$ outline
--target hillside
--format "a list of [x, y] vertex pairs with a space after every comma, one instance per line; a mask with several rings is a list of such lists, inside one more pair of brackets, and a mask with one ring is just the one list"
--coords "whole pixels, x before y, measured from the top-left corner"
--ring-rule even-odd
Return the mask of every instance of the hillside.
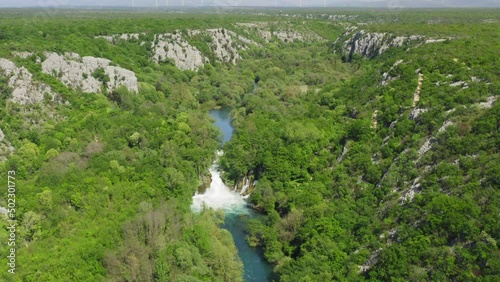
[[[240, 191], [246, 182], [249, 205], [263, 217], [245, 220], [248, 243], [263, 248], [264, 258], [274, 266], [273, 281], [447, 281], [495, 281], [500, 279], [500, 227], [499, 48], [500, 10], [401, 10], [396, 12], [377, 10], [233, 10], [214, 15], [212, 10], [186, 13], [76, 10], [61, 11], [51, 17], [38, 17], [39, 10], [0, 10], [0, 168], [2, 193], [0, 241], [8, 243], [10, 219], [16, 219], [16, 275], [1, 271], [1, 281], [243, 281], [242, 264], [230, 233], [223, 227], [224, 213], [208, 209], [196, 214], [190, 210], [191, 197], [210, 180], [207, 174], [222, 137], [207, 113], [211, 109], [230, 106], [235, 132], [219, 162], [226, 183]], [[8, 196], [8, 175], [15, 174], [15, 196]], [[0, 248], [1, 264], [8, 265], [9, 248]], [[10, 218], [8, 198], [15, 198], [15, 214]]]

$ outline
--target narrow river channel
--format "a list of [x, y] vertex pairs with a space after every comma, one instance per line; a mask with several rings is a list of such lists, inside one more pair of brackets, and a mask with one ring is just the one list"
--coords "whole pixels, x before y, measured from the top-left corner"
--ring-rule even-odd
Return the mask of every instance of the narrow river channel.
[[[250, 247], [246, 240], [245, 227], [246, 219], [257, 216], [248, 206], [246, 201], [239, 193], [234, 191], [223, 183], [216, 162], [210, 169], [212, 180], [209, 188], [202, 194], [197, 194], [193, 196], [192, 210], [198, 211], [202, 209], [203, 203], [207, 206], [216, 209], [222, 209], [225, 213], [226, 217], [224, 226], [232, 235], [244, 266], [244, 281], [251, 282], [249, 281], [263, 282], [270, 281], [270, 277], [272, 268], [263, 257], [261, 249]], [[233, 133], [233, 128], [231, 124], [230, 112], [231, 108], [222, 108], [224, 109], [210, 111], [211, 117], [215, 119], [215, 125], [224, 133], [223, 144], [230, 140]]]

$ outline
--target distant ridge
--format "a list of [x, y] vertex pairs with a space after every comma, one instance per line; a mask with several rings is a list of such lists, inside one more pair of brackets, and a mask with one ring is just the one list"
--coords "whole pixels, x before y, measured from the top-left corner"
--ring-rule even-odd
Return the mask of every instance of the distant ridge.
[[[324, 1], [314, 0], [302, 0], [302, 7], [307, 8], [315, 7], [319, 8], [324, 6], [329, 7], [384, 8], [468, 8], [494, 7], [500, 8], [500, 0], [478, 0], [474, 1], [466, 0], [389, 0], [377, 1], [369, 0], [347, 1], [328, 0]], [[262, 0], [237, 0], [238, 7], [254, 7], [270, 8], [276, 5], [281, 8], [288, 7], [294, 7], [298, 8], [300, 4], [298, 0], [280, 0], [276, 1]], [[124, 1], [114, 0], [105, 1], [89, 0], [80, 1], [75, 5], [62, 5], [58, 8], [91, 8], [104, 7], [121, 9], [126, 8], [132, 8], [132, 0], [129, 5], [124, 5]], [[16, 0], [5, 0], [0, 3], [0, 8], [43, 8], [45, 7], [54, 8], [54, 5], [45, 5], [38, 1], [34, 0], [27, 0], [20, 3]], [[236, 6], [235, 1], [203, 0], [204, 7], [229, 7]], [[133, 8], [155, 8], [155, 1], [146, 1], [136, 0]], [[202, 0], [197, 3], [194, 1], [186, 1], [185, 7], [201, 7]], [[169, 1], [172, 3], [167, 7], [182, 7], [182, 1]], [[158, 8], [165, 8], [165, 5], [159, 5]]]

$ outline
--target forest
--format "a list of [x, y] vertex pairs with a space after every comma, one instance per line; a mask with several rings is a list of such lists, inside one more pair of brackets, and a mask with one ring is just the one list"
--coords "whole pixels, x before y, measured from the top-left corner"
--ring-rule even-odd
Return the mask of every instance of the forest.
[[[244, 281], [243, 266], [231, 234], [224, 227], [225, 212], [207, 208], [197, 214], [190, 209], [192, 196], [210, 180], [207, 174], [219, 148], [225, 152], [219, 161], [225, 183], [232, 187], [247, 178], [255, 180], [247, 202], [261, 217], [245, 220], [246, 242], [263, 250], [263, 256], [273, 269], [270, 281], [500, 281], [500, 267], [500, 105], [497, 100], [500, 89], [500, 9], [422, 9], [396, 10], [330, 9], [246, 9], [230, 11], [196, 10], [183, 12], [108, 10], [61, 10], [48, 16], [35, 9], [0, 9], [0, 207], [8, 208], [9, 171], [15, 171], [16, 275], [7, 272], [10, 249], [6, 247], [10, 234], [8, 214], [0, 210], [0, 281]], [[230, 107], [234, 136], [221, 148], [221, 133], [210, 118], [209, 110]]]

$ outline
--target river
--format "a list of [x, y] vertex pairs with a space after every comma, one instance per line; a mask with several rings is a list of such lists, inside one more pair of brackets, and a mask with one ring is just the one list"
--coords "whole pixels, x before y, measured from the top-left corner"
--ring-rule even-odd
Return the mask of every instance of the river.
[[[266, 282], [270, 280], [272, 270], [272, 266], [263, 258], [262, 250], [250, 246], [246, 241], [245, 226], [246, 219], [258, 216], [248, 206], [246, 201], [239, 193], [234, 191], [223, 183], [216, 162], [210, 169], [212, 180], [209, 188], [202, 194], [197, 194], [193, 196], [193, 203], [191, 207], [194, 211], [198, 211], [202, 209], [203, 203], [209, 207], [216, 209], [222, 209], [226, 214], [224, 226], [232, 235], [240, 257], [244, 266], [244, 281]], [[215, 125], [223, 132], [223, 144], [229, 141], [233, 133], [233, 128], [231, 124], [230, 112], [231, 108], [224, 108], [219, 110], [211, 110], [210, 115], [215, 121]], [[223, 153], [220, 150], [219, 155]]]

